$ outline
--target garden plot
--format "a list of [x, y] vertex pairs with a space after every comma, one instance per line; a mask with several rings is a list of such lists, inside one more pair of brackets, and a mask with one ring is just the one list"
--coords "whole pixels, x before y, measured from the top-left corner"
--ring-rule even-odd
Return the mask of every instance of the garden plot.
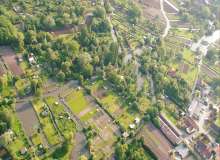
[[36, 114], [33, 108], [30, 103], [19, 103], [21, 104], [16, 104], [16, 112], [18, 116], [22, 123], [22, 125], [27, 135], [27, 136], [31, 137], [35, 132], [35, 128], [36, 130], [39, 125], [39, 122]]
[[172, 66], [171, 64], [170, 67], [171, 68], [175, 71], [175, 75], [179, 75], [181, 77], [188, 83], [189, 87], [192, 87], [196, 78], [198, 74], [198, 69], [195, 64], [194, 60], [195, 56], [192, 52], [185, 48], [184, 47], [183, 53], [179, 53], [177, 54], [182, 54], [182, 58], [179, 60], [173, 60]]
[[139, 119], [142, 115], [139, 113], [135, 113], [137, 112], [133, 111], [132, 107], [130, 107], [124, 103], [122, 99], [112, 91], [107, 89], [107, 87], [105, 87], [102, 81], [98, 81], [98, 82], [94, 84], [91, 86], [91, 90], [92, 94], [96, 97], [107, 111], [114, 117], [117, 122], [126, 130], [128, 129], [130, 124], [133, 124], [136, 117], [139, 117]]
[[147, 19], [153, 20], [158, 19], [155, 17], [159, 17], [159, 20], [157, 20], [163, 23], [165, 23], [163, 16], [160, 9], [160, 0], [144, 0], [138, 1], [140, 0], [135, 0], [142, 8], [142, 12], [143, 12], [142, 14], [146, 16]]
[[97, 136], [94, 137], [92, 144], [93, 152], [95, 152], [98, 157], [109, 157], [114, 151], [114, 150], [113, 146], [116, 141], [116, 136], [120, 134], [118, 127], [114, 124], [112, 120], [95, 102], [92, 97], [89, 96], [85, 94], [83, 89], [77, 89], [79, 90], [74, 90], [65, 97], [65, 100], [67, 104], [71, 110], [73, 114], [79, 118], [83, 123], [86, 126], [93, 126], [97, 133]]
[[69, 116], [68, 112], [66, 112], [65, 107], [60, 103], [58, 98], [56, 97], [47, 97], [45, 100], [47, 104], [52, 112], [55, 119], [57, 125], [59, 129], [62, 134], [66, 139], [70, 139], [72, 138], [74, 133], [75, 133], [75, 124], [71, 119]]
[[19, 65], [18, 66], [17, 58], [14, 52], [11, 48], [5, 47], [1, 47], [0, 50], [0, 55], [1, 55], [4, 62], [8, 68], [15, 76], [19, 76], [23, 75], [23, 72]]
[[10, 153], [14, 159], [24, 159], [24, 157], [23, 156], [19, 154], [21, 149], [25, 147], [28, 147], [27, 143], [25, 143], [27, 139], [26, 138], [24, 132], [22, 128], [19, 120], [17, 116], [13, 110], [6, 108], [5, 107], [4, 112], [5, 114], [9, 116], [10, 116], [11, 130], [10, 130], [2, 135], [1, 134], [0, 141], [0, 145], [1, 145], [5, 146]]
[[32, 102], [33, 108], [34, 106], [35, 111], [37, 114], [43, 131], [50, 146], [52, 146], [56, 145], [60, 143], [61, 137], [59, 136], [54, 124], [53, 123], [51, 116], [51, 114], [48, 108], [48, 107], [43, 101], [39, 100], [35, 100]]
[[187, 63], [183, 61], [184, 62], [180, 62], [179, 64], [176, 62], [173, 63], [171, 67], [172, 68], [173, 68], [175, 72], [175, 76], [179, 75], [182, 78], [186, 81], [190, 88], [191, 87], [192, 87], [197, 76], [198, 72], [198, 68], [195, 66], [191, 64]]
[[89, 119], [88, 118], [88, 123], [96, 128], [98, 135], [95, 137], [93, 142], [92, 143], [93, 149], [94, 147], [94, 152], [99, 155], [99, 153], [101, 153], [100, 158], [103, 157], [110, 157], [114, 152], [114, 145], [117, 140], [117, 136], [121, 135], [120, 134], [118, 127], [113, 123], [111, 118], [105, 113], [102, 111], [98, 111], [94, 116]]

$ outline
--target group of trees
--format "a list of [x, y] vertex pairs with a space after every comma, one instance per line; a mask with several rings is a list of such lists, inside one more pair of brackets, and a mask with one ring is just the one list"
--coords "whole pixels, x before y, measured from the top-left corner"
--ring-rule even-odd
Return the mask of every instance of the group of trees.
[[141, 12], [139, 8], [133, 3], [131, 5], [130, 4], [127, 12], [128, 16], [128, 19], [127, 19], [129, 23], [133, 24], [137, 24], [139, 17], [140, 19]]
[[189, 101], [188, 97], [190, 92], [189, 87], [187, 83], [181, 76], [176, 73], [176, 77], [170, 77], [168, 74], [169, 69], [170, 69], [169, 65], [170, 59], [169, 55], [170, 55], [164, 48], [162, 44], [159, 44], [157, 47], [153, 48], [151, 52], [144, 52], [142, 56], [141, 63], [141, 69], [142, 73], [147, 74], [151, 74], [154, 83], [155, 93], [158, 98], [162, 95], [166, 95], [167, 96], [178, 105], [182, 107], [183, 108], [187, 107]]
[[153, 155], [145, 150], [143, 146], [143, 141], [141, 140], [134, 140], [129, 144], [121, 142], [118, 143], [116, 147], [116, 159], [119, 160], [153, 160], [155, 159]]
[[[184, 6], [183, 4], [181, 8], [180, 6], [180, 15], [182, 20], [187, 23], [191, 23], [194, 27], [196, 26], [200, 28], [200, 33], [202, 34], [207, 33], [207, 34], [212, 32], [214, 30], [212, 29], [219, 28], [220, 26], [220, 24], [218, 20], [217, 15], [219, 15], [219, 10], [220, 4], [218, 3], [213, 3], [213, 5], [205, 4], [206, 2], [192, 1], [188, 0], [184, 2]], [[209, 21], [212, 21], [214, 25], [215, 26], [209, 27]]]
[[0, 136], [2, 134], [10, 128], [10, 119], [9, 118], [4, 112], [0, 111]]
[[22, 51], [23, 51], [24, 44], [23, 40], [24, 38], [23, 34], [16, 29], [16, 28], [6, 16], [0, 14], [0, 45], [11, 45], [13, 47], [17, 48]]

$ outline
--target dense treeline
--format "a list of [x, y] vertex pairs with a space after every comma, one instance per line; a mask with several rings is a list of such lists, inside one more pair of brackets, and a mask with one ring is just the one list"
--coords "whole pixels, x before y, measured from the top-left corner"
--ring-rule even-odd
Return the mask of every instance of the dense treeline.
[[119, 160], [154, 160], [156, 159], [153, 154], [148, 151], [145, 150], [143, 144], [142, 140], [134, 140], [129, 144], [119, 142], [116, 147], [116, 159]]

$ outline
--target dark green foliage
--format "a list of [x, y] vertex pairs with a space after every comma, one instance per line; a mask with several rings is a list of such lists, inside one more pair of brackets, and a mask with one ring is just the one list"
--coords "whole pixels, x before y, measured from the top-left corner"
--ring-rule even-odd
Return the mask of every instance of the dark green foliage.
[[105, 18], [106, 12], [104, 11], [106, 10], [100, 7], [98, 7], [94, 10], [93, 15], [97, 18], [103, 18], [101, 19]]
[[110, 28], [111, 29], [108, 21], [107, 20], [99, 19], [93, 19], [92, 25], [91, 28], [94, 32], [101, 33], [105, 33], [110, 32]]
[[22, 50], [23, 50], [23, 46], [24, 44], [23, 40], [24, 38], [22, 33], [17, 31], [17, 30], [8, 19], [8, 18], [4, 16], [0, 16], [0, 45], [12, 45], [14, 48], [14, 46]]
[[69, 147], [69, 143], [68, 145], [69, 142], [65, 141], [66, 142], [62, 143], [63, 144], [59, 147], [55, 149], [55, 150], [50, 157], [52, 157], [54, 159], [61, 159], [65, 156], [68, 151]]
[[131, 4], [128, 9], [128, 14], [127, 12], [128, 16], [128, 22], [132, 24], [136, 24], [138, 20], [139, 16], [140, 18], [141, 13], [138, 7], [133, 4]]
[[130, 144], [122, 143], [117, 144], [116, 149], [116, 159], [119, 160], [155, 160], [154, 155], [151, 154], [149, 150], [145, 150], [143, 146], [143, 144], [141, 140], [133, 140]]
[[10, 125], [10, 121], [8, 117], [6, 116], [4, 112], [1, 111], [0, 114], [0, 136], [2, 134], [9, 129]]

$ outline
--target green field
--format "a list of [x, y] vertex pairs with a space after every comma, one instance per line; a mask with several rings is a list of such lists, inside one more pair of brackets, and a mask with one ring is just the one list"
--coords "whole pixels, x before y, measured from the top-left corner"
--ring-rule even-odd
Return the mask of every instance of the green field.
[[78, 114], [82, 111], [87, 107], [88, 103], [84, 95], [84, 92], [81, 90], [75, 91], [77, 90], [73, 90], [69, 95], [65, 97], [65, 100], [69, 106], [73, 113], [77, 115]]
[[97, 111], [94, 107], [93, 109], [81, 117], [80, 116], [80, 120], [84, 121], [85, 122], [92, 118], [94, 116], [96, 116], [94, 115], [98, 112]]
[[193, 53], [190, 49], [186, 48], [184, 48], [183, 55], [183, 59], [192, 64], [194, 64], [195, 53]]
[[193, 39], [194, 36], [193, 33], [187, 30], [173, 29], [172, 30], [172, 31], [175, 35], [183, 37], [189, 39]]

